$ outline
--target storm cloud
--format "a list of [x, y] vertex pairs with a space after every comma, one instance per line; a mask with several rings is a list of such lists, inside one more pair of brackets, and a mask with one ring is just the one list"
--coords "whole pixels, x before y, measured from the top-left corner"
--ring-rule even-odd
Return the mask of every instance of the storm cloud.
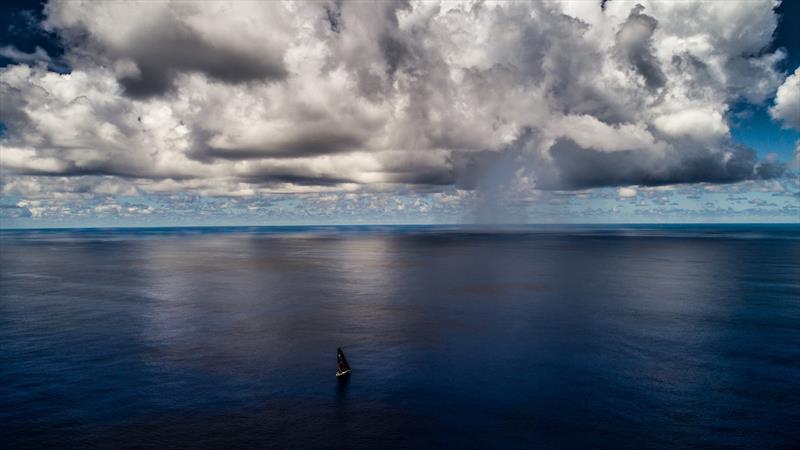
[[783, 50], [769, 50], [777, 19], [774, 0], [739, 2], [462, 2], [336, 2], [48, 2], [42, 27], [62, 38], [70, 73], [58, 73], [24, 59], [0, 70], [0, 121], [6, 126], [0, 141], [0, 161], [6, 186], [31, 176], [78, 177], [89, 175], [117, 177], [144, 190], [190, 190], [225, 194], [346, 190], [377, 190], [507, 189], [524, 197], [535, 191], [584, 189], [611, 186], [654, 186], [691, 183], [729, 183], [782, 176], [785, 168], [779, 160], [758, 161], [755, 152], [731, 137], [728, 113], [736, 102], [762, 104], [779, 92], [771, 114], [793, 127], [797, 124], [792, 84], [777, 67]]
[[767, 161], [758, 162], [754, 151], [738, 144], [716, 151], [701, 147], [658, 155], [649, 154], [632, 150], [625, 150], [609, 152], [584, 148], [569, 139], [560, 139], [550, 150], [556, 170], [556, 177], [543, 187], [553, 187], [563, 189], [581, 189], [608, 186], [627, 186], [631, 185], [650, 186], [703, 182], [716, 183], [729, 183], [746, 179], [769, 178], [780, 176], [785, 168], [780, 163]]
[[[280, 24], [282, 9], [266, 4], [254, 9], [244, 4], [232, 11], [233, 6], [220, 3], [156, 2], [122, 3], [109, 7], [96, 2], [50, 2], [47, 8], [48, 18], [45, 24], [59, 32], [74, 51], [73, 57], [86, 59], [88, 64], [106, 65], [112, 68], [125, 94], [132, 97], [141, 98], [162, 95], [174, 89], [175, 78], [181, 73], [198, 72], [216, 80], [231, 83], [278, 80], [288, 75], [283, 63], [283, 52], [290, 37], [281, 34]], [[259, 19], [270, 25], [262, 28], [258, 26]]]
[[658, 24], [656, 19], [643, 13], [645, 7], [638, 3], [631, 11], [628, 17], [616, 35], [616, 44], [624, 59], [644, 78], [646, 86], [651, 89], [661, 88], [666, 82], [666, 77], [661, 69], [659, 60], [655, 57], [654, 52], [652, 36]]

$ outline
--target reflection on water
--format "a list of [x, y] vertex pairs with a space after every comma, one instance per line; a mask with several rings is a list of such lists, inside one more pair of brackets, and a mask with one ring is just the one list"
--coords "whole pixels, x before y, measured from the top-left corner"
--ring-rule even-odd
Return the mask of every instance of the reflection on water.
[[[307, 446], [316, 447], [648, 447], [700, 446], [787, 447], [800, 439], [800, 304], [800, 227], [655, 227], [486, 230], [384, 227], [0, 232], [0, 440], [14, 446], [133, 447]], [[352, 379], [340, 384], [334, 377], [337, 347], [344, 347], [354, 371]]]

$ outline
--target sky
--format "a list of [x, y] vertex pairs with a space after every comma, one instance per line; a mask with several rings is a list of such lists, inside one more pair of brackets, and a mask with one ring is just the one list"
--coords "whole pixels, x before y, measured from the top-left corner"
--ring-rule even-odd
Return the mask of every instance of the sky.
[[0, 228], [33, 227], [412, 223], [535, 223], [800, 222], [800, 2], [764, 0], [735, 1], [554, 1], [238, 2], [184, 1], [110, 2], [104, 1], [3, 1], [0, 13]]

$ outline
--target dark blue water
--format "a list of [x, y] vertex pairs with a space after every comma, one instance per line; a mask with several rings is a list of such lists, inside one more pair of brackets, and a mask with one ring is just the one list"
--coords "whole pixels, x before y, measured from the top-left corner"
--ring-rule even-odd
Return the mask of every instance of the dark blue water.
[[[800, 445], [800, 226], [523, 227], [492, 232], [472, 228], [388, 227], [0, 231], [0, 442], [4, 448], [49, 447], [113, 448], [338, 447], [405, 448], [665, 448], [669, 447], [796, 448]], [[338, 384], [334, 377], [337, 346], [343, 347], [354, 370], [348, 384]]]

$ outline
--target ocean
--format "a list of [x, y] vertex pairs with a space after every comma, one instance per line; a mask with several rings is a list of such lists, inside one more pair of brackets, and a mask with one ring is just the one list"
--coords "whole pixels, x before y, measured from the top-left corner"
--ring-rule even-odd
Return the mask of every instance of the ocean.
[[[664, 448], [800, 448], [800, 225], [600, 226], [542, 226], [494, 228], [430, 226], [260, 227], [36, 230], [0, 230], [0, 442], [4, 448]], [[342, 347], [354, 371], [344, 384], [334, 377], [337, 347]]]

